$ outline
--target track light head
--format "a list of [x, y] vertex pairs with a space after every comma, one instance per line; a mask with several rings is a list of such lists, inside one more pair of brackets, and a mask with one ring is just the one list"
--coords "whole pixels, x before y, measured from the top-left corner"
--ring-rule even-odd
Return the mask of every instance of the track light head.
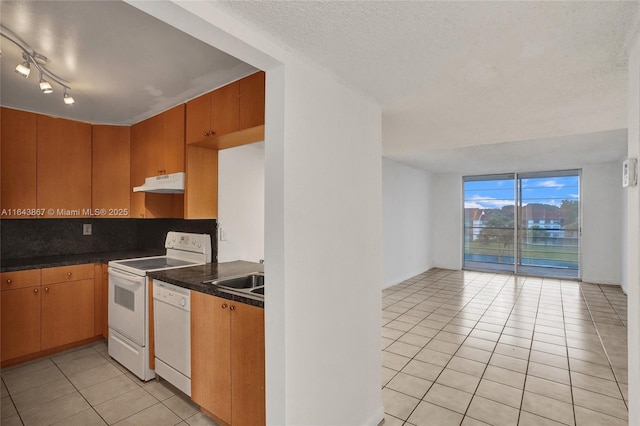
[[19, 75], [25, 78], [28, 78], [31, 72], [29, 59], [23, 55], [25, 59], [25, 61], [21, 63], [18, 64], [15, 69], [15, 72]]
[[53, 91], [53, 89], [50, 83], [43, 78], [42, 73], [40, 75], [40, 79], [39, 86], [42, 92], [46, 94], [54, 92]]
[[74, 104], [75, 102], [74, 98], [70, 95], [69, 94], [66, 87], [65, 88], [63, 98], [65, 104], [70, 105]]

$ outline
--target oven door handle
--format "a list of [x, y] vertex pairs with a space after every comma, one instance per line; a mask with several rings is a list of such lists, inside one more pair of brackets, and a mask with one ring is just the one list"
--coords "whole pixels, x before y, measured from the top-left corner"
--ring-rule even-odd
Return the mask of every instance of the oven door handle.
[[[139, 283], [142, 277], [124, 272], [120, 271], [110, 268], [108, 272], [109, 274], [131, 282], [133, 281], [137, 283]], [[137, 285], [135, 284], [128, 284], [131, 286]]]

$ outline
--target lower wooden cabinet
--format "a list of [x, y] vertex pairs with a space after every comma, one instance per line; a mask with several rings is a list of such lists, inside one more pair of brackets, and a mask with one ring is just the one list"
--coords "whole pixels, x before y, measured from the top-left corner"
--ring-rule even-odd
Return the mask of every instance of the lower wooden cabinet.
[[41, 351], [77, 341], [88, 339], [94, 337], [94, 279], [89, 279], [51, 284], [42, 286], [42, 299], [41, 309], [42, 330]]
[[191, 290], [191, 367], [192, 399], [206, 411], [225, 423], [236, 426], [250, 425], [254, 426], [266, 424], [265, 404], [264, 309], [220, 298]]
[[96, 336], [94, 264], [87, 264], [62, 267], [30, 270], [0, 274], [0, 282], [2, 282], [0, 324], [1, 361], [14, 360], [13, 363], [55, 352], [56, 348], [65, 349], [76, 343], [82, 343]]
[[1, 291], [1, 360], [6, 360], [20, 357], [40, 350], [41, 338], [41, 299], [40, 282], [36, 286]]

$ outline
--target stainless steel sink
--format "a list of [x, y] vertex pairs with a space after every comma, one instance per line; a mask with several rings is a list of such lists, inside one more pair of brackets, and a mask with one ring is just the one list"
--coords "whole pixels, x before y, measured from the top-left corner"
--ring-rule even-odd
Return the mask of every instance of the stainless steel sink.
[[233, 293], [238, 293], [261, 300], [264, 300], [264, 275], [261, 273], [253, 273], [246, 275], [232, 277], [224, 279], [208, 281], [208, 283], [215, 285], [221, 290]]
[[252, 274], [247, 276], [241, 277], [218, 281], [217, 285], [224, 287], [235, 289], [251, 289], [257, 287], [264, 286], [264, 275], [260, 274]]

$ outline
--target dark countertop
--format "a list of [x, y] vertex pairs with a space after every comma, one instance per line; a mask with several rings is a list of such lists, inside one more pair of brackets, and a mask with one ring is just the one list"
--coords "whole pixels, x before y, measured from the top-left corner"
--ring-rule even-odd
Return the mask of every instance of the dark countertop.
[[263, 264], [245, 261], [232, 261], [234, 262], [213, 263], [197, 266], [165, 270], [161, 271], [149, 272], [147, 275], [153, 279], [204, 293], [239, 302], [263, 308], [265, 301], [235, 293], [230, 293], [220, 289], [216, 285], [204, 283], [204, 281], [216, 280], [251, 274], [255, 272], [264, 272]]
[[8, 259], [0, 261], [0, 272], [10, 272], [31, 269], [36, 269], [63, 266], [91, 263], [107, 263], [112, 260], [126, 259], [140, 257], [158, 256], [166, 254], [166, 250], [151, 249], [143, 250], [112, 252], [91, 253], [71, 255], [51, 256], [19, 259]]

